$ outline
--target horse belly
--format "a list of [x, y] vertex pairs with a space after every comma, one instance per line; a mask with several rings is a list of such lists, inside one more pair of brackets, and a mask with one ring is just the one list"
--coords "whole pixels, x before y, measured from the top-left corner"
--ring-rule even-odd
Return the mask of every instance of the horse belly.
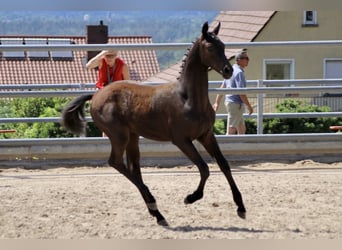
[[162, 120], [157, 118], [147, 119], [140, 117], [140, 119], [134, 119], [131, 123], [130, 127], [132, 132], [139, 135], [149, 139], [160, 141], [169, 141], [170, 139], [170, 134], [166, 124]]

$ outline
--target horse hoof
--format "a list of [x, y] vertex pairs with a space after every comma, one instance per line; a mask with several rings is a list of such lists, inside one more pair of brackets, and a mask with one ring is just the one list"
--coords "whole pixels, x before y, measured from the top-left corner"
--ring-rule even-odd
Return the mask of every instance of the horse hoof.
[[238, 216], [242, 219], [246, 219], [246, 212], [237, 211]]
[[191, 203], [189, 202], [187, 196], [184, 200], [184, 204], [186, 204], [186, 205]]
[[191, 194], [187, 196], [184, 200], [184, 203], [187, 204], [191, 204], [195, 202], [203, 197], [203, 193], [198, 194], [198, 193], [195, 192], [194, 194]]
[[166, 220], [161, 220], [157, 222], [158, 224], [159, 225], [164, 227], [168, 227], [169, 225]]

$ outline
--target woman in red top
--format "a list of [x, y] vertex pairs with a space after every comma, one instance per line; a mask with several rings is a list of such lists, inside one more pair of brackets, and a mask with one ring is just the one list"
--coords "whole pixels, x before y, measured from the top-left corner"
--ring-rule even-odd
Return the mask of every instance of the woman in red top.
[[[129, 69], [127, 65], [124, 61], [117, 56], [117, 52], [113, 50], [104, 50], [91, 59], [86, 65], [87, 68], [90, 69], [98, 67], [98, 79], [96, 83], [96, 89], [101, 89], [110, 83], [121, 80], [129, 80], [130, 78]], [[105, 133], [102, 133], [103, 137], [106, 137]]]
[[98, 67], [99, 71], [96, 86], [97, 89], [101, 89], [109, 83], [121, 80], [130, 80], [129, 69], [126, 63], [121, 59], [117, 56], [117, 52], [113, 50], [106, 50], [101, 52], [90, 60], [86, 65], [87, 68], [90, 69]]

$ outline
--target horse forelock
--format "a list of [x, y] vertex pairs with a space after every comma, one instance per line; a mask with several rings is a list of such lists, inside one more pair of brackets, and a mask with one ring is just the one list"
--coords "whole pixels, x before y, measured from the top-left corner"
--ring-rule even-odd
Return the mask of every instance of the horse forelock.
[[208, 35], [202, 38], [204, 39], [209, 43], [210, 43], [223, 47], [223, 50], [225, 46], [224, 44], [221, 40], [217, 35], [215, 32], [209, 32], [206, 34]]
[[207, 42], [211, 43], [215, 43], [220, 41], [220, 40], [214, 32], [209, 32], [208, 31], [207, 36], [203, 37], [205, 38]]

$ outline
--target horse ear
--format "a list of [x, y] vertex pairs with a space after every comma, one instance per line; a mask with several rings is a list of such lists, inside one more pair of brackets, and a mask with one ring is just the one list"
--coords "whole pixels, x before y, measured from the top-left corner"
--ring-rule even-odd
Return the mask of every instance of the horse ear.
[[209, 25], [208, 27], [208, 22], [205, 22], [202, 27], [202, 33], [203, 37], [207, 37], [208, 35], [208, 31]]
[[221, 23], [219, 22], [217, 26], [214, 28], [213, 32], [214, 34], [218, 35], [220, 28]]

